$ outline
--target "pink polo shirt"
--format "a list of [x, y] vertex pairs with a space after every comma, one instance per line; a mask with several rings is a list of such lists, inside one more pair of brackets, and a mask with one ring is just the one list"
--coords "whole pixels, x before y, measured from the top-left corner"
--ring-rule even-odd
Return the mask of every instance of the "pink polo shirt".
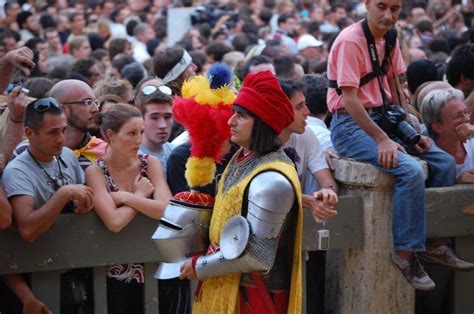
[[[372, 71], [372, 67], [366, 41], [360, 21], [346, 28], [339, 34], [332, 47], [328, 61], [328, 80], [337, 80], [338, 87], [359, 87], [360, 79], [364, 76]], [[382, 106], [382, 98], [378, 82], [375, 78], [358, 90], [357, 94], [358, 98], [365, 108], [370, 108]], [[404, 73], [406, 69], [401, 54], [397, 38], [397, 43], [393, 49], [391, 61], [387, 75], [383, 79], [383, 86], [387, 95], [391, 100], [391, 95], [387, 77], [392, 77]], [[335, 110], [344, 108], [342, 96], [339, 96], [334, 88], [328, 88], [327, 101], [329, 111], [334, 113]], [[385, 50], [385, 42], [384, 38], [375, 38], [375, 43], [380, 63], [383, 59]]]

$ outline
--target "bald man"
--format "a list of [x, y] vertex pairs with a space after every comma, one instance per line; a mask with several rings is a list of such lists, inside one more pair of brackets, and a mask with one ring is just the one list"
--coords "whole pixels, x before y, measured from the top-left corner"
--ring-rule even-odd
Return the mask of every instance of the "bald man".
[[67, 119], [68, 127], [66, 131], [65, 146], [75, 151], [76, 155], [82, 168], [84, 169], [105, 153], [106, 143], [102, 140], [91, 135], [91, 132], [97, 131], [98, 127], [95, 122], [95, 116], [99, 111], [97, 102], [90, 86], [79, 80], [63, 80], [54, 85], [50, 92], [50, 96], [56, 99], [64, 111]]

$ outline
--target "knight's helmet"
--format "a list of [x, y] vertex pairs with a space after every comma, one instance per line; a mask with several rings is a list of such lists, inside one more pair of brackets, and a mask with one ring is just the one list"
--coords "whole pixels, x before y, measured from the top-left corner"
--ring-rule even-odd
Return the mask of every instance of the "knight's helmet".
[[178, 277], [180, 272], [180, 266], [189, 258], [196, 254], [202, 255], [205, 254], [209, 243], [208, 235], [209, 231], [209, 225], [214, 201], [211, 195], [203, 193], [186, 191], [176, 194], [169, 202], [160, 221], [159, 225], [152, 237], [152, 240], [160, 256], [161, 262], [154, 276], [158, 279], [169, 279]]
[[[217, 64], [210, 68], [211, 79], [198, 75], [186, 81], [182, 87], [182, 97], [174, 97], [172, 109], [175, 120], [184, 125], [189, 133], [191, 144], [191, 156], [187, 159], [185, 176], [189, 187], [193, 189], [213, 183], [216, 168], [214, 163], [220, 161], [223, 147], [230, 137], [230, 128], [227, 123], [232, 114], [231, 105], [235, 97], [235, 93], [230, 87], [232, 72], [228, 67], [222, 64]], [[178, 277], [180, 273], [180, 266], [189, 258], [197, 254], [204, 255], [209, 245], [208, 237], [210, 220], [214, 201], [210, 195], [192, 190], [176, 194], [170, 201], [164, 212], [159, 225], [152, 237], [162, 261], [154, 277], [158, 279], [169, 279]]]

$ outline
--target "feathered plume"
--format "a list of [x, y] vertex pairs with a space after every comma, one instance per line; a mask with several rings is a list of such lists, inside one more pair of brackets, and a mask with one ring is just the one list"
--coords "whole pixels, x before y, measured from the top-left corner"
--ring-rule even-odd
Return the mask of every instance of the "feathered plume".
[[191, 143], [191, 157], [187, 160], [185, 176], [190, 187], [204, 186], [212, 182], [215, 174], [215, 162], [220, 161], [223, 144], [230, 138], [230, 129], [227, 122], [232, 114], [231, 105], [235, 97], [235, 93], [226, 85], [220, 87], [216, 89], [212, 89], [210, 80], [200, 75], [192, 78], [184, 83], [182, 87], [182, 97], [175, 98], [173, 104], [173, 113], [175, 118], [178, 122], [186, 127], [190, 135]]

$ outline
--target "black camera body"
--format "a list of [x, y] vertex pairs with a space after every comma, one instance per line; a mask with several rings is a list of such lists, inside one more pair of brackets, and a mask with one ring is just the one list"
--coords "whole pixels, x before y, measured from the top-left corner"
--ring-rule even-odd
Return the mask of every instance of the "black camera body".
[[406, 120], [406, 112], [402, 107], [394, 105], [386, 106], [386, 109], [378, 123], [379, 127], [387, 133], [391, 137], [396, 136], [403, 142], [409, 145], [414, 145], [418, 143], [421, 137], [417, 130]]
[[226, 7], [221, 5], [217, 2], [211, 2], [205, 5], [197, 7], [196, 11], [191, 14], [191, 24], [194, 25], [208, 23], [210, 27], [214, 27], [217, 21], [223, 16], [227, 15], [231, 18], [226, 22], [226, 27], [230, 28], [234, 27], [239, 20], [239, 14], [236, 12], [228, 10]]

